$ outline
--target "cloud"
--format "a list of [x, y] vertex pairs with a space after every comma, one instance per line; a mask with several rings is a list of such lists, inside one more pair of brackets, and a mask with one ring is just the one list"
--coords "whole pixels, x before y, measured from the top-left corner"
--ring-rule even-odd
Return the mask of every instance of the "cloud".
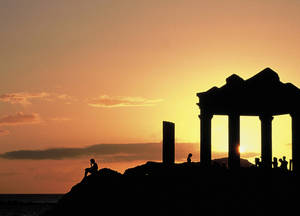
[[35, 160], [52, 159], [56, 160], [70, 158], [87, 157], [92, 156], [96, 156], [107, 160], [114, 161], [126, 161], [150, 159], [154, 160], [160, 158], [160, 153], [159, 153], [161, 146], [157, 143], [148, 143], [146, 144], [102, 144], [94, 145], [83, 148], [54, 148], [42, 150], [22, 150], [7, 152], [1, 155], [0, 157], [8, 159], [31, 159]]
[[0, 129], [0, 137], [3, 136], [5, 136], [9, 134], [10, 132], [7, 130]]
[[18, 93], [8, 93], [0, 95], [0, 101], [5, 102], [12, 104], [19, 104], [26, 105], [31, 104], [31, 100], [34, 99], [41, 98], [45, 98], [50, 96], [50, 94], [45, 92], [35, 93], [20, 92]]
[[[98, 161], [113, 162], [136, 161], [161, 160], [162, 154], [161, 149], [163, 144], [159, 143], [142, 143], [140, 144], [99, 144], [86, 147], [82, 148], [54, 148], [42, 150], [24, 150], [12, 151], [4, 153], [0, 155], [1, 158], [12, 159], [22, 159], [39, 160], [50, 159], [57, 160], [70, 158], [89, 157], [95, 157]], [[176, 159], [185, 159], [188, 153], [193, 150], [193, 148], [198, 144], [188, 144], [184, 143], [182, 144], [176, 144]]]
[[0, 101], [12, 104], [15, 104], [28, 105], [32, 104], [32, 100], [35, 99], [42, 99], [50, 102], [58, 100], [66, 102], [64, 103], [66, 104], [70, 104], [74, 102], [78, 101], [76, 98], [67, 94], [61, 93], [52, 93], [42, 92], [34, 93], [22, 92], [19, 92], [15, 93], [7, 93], [0, 95]]
[[77, 99], [73, 96], [71, 96], [67, 94], [57, 94], [56, 97], [60, 100], [66, 101], [65, 102], [65, 104], [73, 104], [71, 103], [76, 102], [79, 100]]
[[[7, 152], [0, 154], [0, 158], [15, 160], [45, 160], [49, 159], [54, 160], [83, 158], [84, 157], [89, 158], [94, 157], [97, 161], [102, 162], [122, 162], [145, 161], [162, 161], [162, 143], [138, 143], [136, 144], [98, 144], [85, 147], [81, 148], [54, 148], [42, 150], [20, 150]], [[195, 161], [199, 161], [200, 156], [199, 153], [199, 143], [176, 143], [175, 148], [176, 156], [175, 154], [176, 161], [186, 161], [187, 155], [192, 152], [193, 156], [192, 159]], [[221, 158], [228, 157], [228, 152], [213, 152], [213, 158]], [[244, 153], [241, 158], [248, 158], [260, 155], [259, 153]]]
[[40, 123], [40, 118], [39, 114], [35, 113], [29, 114], [25, 114], [22, 112], [17, 112], [16, 114], [8, 115], [0, 117], [0, 126], [6, 125], [10, 126], [11, 125], [16, 125], [29, 124], [33, 124]]
[[103, 95], [96, 98], [88, 99], [88, 105], [94, 107], [102, 107], [106, 108], [121, 107], [141, 106], [152, 106], [156, 104], [157, 103], [162, 101], [162, 99], [148, 99], [140, 97], [126, 97], [116, 96], [114, 97], [106, 95]]
[[70, 118], [62, 117], [54, 117], [49, 119], [52, 121], [61, 122], [67, 121], [70, 121], [71, 119]]

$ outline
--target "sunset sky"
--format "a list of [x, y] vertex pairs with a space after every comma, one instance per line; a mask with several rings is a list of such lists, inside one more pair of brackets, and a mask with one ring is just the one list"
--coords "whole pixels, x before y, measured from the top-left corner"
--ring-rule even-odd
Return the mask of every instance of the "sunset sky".
[[[193, 161], [199, 161], [200, 124], [196, 93], [206, 91], [212, 87], [224, 85], [227, 77], [235, 73], [246, 80], [268, 66], [278, 73], [282, 82], [290, 82], [300, 88], [300, 0], [280, 0], [212, 0], [208, 1], [192, 0], [101, 0], [94, 1], [68, 0], [36, 1], [0, 0], [0, 189], [0, 193], [64, 193], [83, 178], [83, 169], [89, 166], [89, 159], [94, 156], [100, 168], [107, 167], [123, 172], [127, 168], [150, 160], [161, 161], [162, 120], [173, 121], [176, 126], [176, 161], [184, 161], [189, 152], [193, 153]], [[260, 156], [260, 122], [258, 117], [241, 117], [241, 141], [242, 157], [251, 160]], [[283, 115], [273, 119], [273, 156], [281, 157], [285, 154], [290, 160], [291, 152], [291, 116]], [[226, 116], [214, 116], [212, 123], [212, 141], [213, 157], [226, 157], [228, 149], [228, 124]]]

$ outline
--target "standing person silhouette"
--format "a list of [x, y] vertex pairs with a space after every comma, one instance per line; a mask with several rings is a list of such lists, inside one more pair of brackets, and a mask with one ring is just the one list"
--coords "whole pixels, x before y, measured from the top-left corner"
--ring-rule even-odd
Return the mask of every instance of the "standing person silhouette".
[[92, 159], [94, 158], [90, 159], [90, 163], [91, 167], [90, 168], [86, 168], [85, 170], [85, 174], [84, 177], [86, 177], [88, 173], [95, 174], [98, 170], [98, 166], [94, 159]]
[[286, 158], [287, 157], [283, 156], [283, 160], [280, 159], [279, 162], [280, 160], [281, 164], [280, 168], [284, 170], [287, 170], [288, 164], [287, 160], [286, 162]]
[[273, 168], [276, 168], [274, 169], [278, 168], [278, 162], [276, 157], [274, 157], [273, 160], [272, 165], [273, 163]]
[[189, 153], [187, 159], [187, 163], [190, 164], [191, 162], [192, 153]]
[[287, 157], [283, 156], [282, 159], [283, 159], [281, 163], [281, 166], [280, 166], [283, 170], [287, 170], [287, 167], [288, 163], [285, 158]]

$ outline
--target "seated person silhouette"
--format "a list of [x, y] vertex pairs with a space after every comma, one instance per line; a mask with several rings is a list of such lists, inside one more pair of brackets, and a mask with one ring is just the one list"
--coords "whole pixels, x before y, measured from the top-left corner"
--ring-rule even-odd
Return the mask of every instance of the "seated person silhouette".
[[98, 166], [94, 159], [90, 159], [90, 163], [91, 167], [90, 168], [86, 168], [85, 170], [85, 174], [84, 177], [86, 177], [88, 173], [94, 174], [97, 173], [98, 169]]
[[190, 164], [191, 162], [192, 153], [189, 153], [187, 159], [187, 163]]

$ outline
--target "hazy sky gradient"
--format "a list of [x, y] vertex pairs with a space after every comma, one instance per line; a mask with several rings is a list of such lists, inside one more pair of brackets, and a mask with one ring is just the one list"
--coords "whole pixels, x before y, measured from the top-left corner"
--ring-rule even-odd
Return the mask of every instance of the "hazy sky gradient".
[[[38, 151], [67, 148], [86, 148], [97, 143], [117, 144], [140, 143], [161, 143], [162, 120], [173, 121], [176, 125], [176, 142], [199, 143], [200, 131], [196, 93], [207, 90], [214, 86], [222, 86], [228, 76], [235, 73], [245, 79], [268, 67], [278, 72], [282, 82], [291, 82], [300, 88], [299, 70], [300, 66], [300, 2], [296, 0], [283, 1], [275, 0], [255, 0], [249, 1], [237, 0], [185, 1], [169, 0], [109, 0], [87, 1], [76, 0], [70, 1], [35, 1], [1, 0], [0, 8], [0, 154], [23, 150]], [[0, 159], [0, 193], [55, 192], [66, 192], [72, 185], [80, 180], [83, 168], [89, 166], [87, 155], [78, 159], [52, 160], [18, 160]], [[273, 155], [280, 157], [291, 154], [291, 121], [289, 116], [280, 116], [273, 119]], [[245, 152], [260, 152], [260, 123], [258, 117], [241, 117], [241, 145]], [[213, 152], [227, 152], [228, 128], [227, 116], [215, 116], [213, 120]], [[127, 167], [142, 161], [119, 162], [116, 154], [116, 161], [104, 165], [121, 171]], [[18, 178], [24, 178], [27, 182], [24, 187], [13, 187]], [[44, 166], [51, 171], [51, 178], [61, 180], [51, 181], [40, 166]], [[25, 176], [29, 173], [34, 173], [36, 178]], [[101, 155], [96, 160], [102, 161]], [[13, 171], [8, 166], [14, 166]], [[195, 161], [200, 159], [194, 156]]]

